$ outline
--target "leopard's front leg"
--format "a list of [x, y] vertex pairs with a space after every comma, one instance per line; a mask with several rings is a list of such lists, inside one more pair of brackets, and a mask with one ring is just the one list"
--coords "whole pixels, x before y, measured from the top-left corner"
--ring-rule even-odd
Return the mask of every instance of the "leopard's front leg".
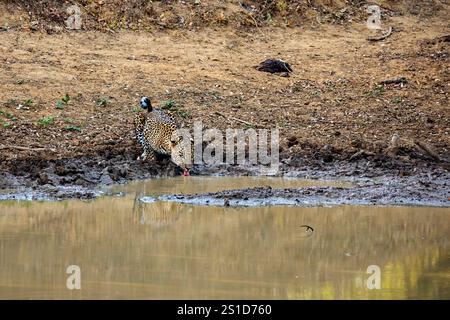
[[156, 158], [155, 152], [152, 149], [148, 148], [144, 148], [144, 151], [140, 157], [138, 157], [138, 160], [147, 161], [147, 160], [154, 161]]

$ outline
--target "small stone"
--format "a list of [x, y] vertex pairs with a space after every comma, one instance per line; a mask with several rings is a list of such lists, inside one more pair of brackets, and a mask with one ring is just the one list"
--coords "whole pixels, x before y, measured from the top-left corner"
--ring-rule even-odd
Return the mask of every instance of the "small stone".
[[51, 184], [51, 180], [49, 178], [47, 174], [42, 172], [42, 173], [39, 174], [38, 181], [41, 185], [47, 184]]

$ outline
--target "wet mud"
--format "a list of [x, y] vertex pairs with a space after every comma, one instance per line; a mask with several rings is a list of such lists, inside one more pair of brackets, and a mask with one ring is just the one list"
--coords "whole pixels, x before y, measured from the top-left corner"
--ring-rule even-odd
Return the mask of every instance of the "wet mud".
[[316, 187], [280, 189], [275, 189], [269, 186], [265, 187], [249, 188], [191, 195], [167, 195], [158, 197], [158, 200], [171, 201], [197, 205], [230, 206], [243, 206], [247, 207], [280, 205], [299, 206], [314, 206], [351, 205], [396, 205], [449, 207], [450, 203], [448, 199], [448, 181], [443, 177], [430, 181], [428, 175], [420, 175], [411, 177], [386, 177], [374, 180], [359, 180], [354, 187], [345, 188], [339, 187]]
[[9, 171], [0, 172], [0, 199], [51, 199], [56, 200], [72, 198], [91, 199], [106, 194], [101, 190], [106, 186], [117, 184], [122, 184], [133, 180], [146, 179], [153, 177], [164, 177], [180, 175], [183, 171], [172, 163], [168, 157], [162, 157], [154, 162], [145, 162], [137, 160], [131, 156], [116, 155], [108, 157], [84, 157], [71, 159], [49, 160], [34, 159], [25, 161], [16, 161]]
[[[350, 181], [353, 186], [349, 188], [331, 187], [314, 187], [290, 189], [276, 189], [271, 187], [247, 188], [200, 194], [167, 195], [161, 196], [161, 200], [165, 200], [204, 205], [256, 206], [267, 205], [302, 205], [372, 204], [381, 205], [416, 205], [449, 206], [449, 187], [450, 181], [446, 163], [420, 162], [406, 162], [390, 158], [365, 158], [352, 161], [336, 161], [328, 162], [321, 158], [314, 160], [302, 158], [288, 160], [283, 158], [277, 176], [306, 179]], [[11, 171], [0, 174], [0, 199], [44, 200], [83, 199], [91, 199], [105, 195], [111, 195], [108, 186], [157, 177], [170, 177], [182, 175], [182, 169], [174, 165], [168, 157], [161, 157], [154, 162], [142, 162], [131, 156], [118, 155], [107, 158], [103, 157], [64, 159], [51, 161], [17, 162]], [[194, 166], [191, 171], [191, 175], [218, 176], [257, 176], [260, 168], [243, 165], [224, 165], [222, 166]]]

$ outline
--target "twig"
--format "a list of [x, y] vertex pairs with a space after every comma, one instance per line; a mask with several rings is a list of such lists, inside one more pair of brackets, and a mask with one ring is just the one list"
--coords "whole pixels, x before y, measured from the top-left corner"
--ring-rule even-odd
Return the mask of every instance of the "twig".
[[414, 141], [413, 141], [416, 148], [423, 152], [424, 152], [437, 161], [440, 161], [440, 158], [437, 153], [432, 150], [428, 145], [423, 142], [416, 140]]
[[351, 161], [356, 158], [360, 156], [374, 156], [375, 154], [375, 153], [362, 149], [358, 151], [352, 155], [349, 159]]
[[47, 150], [54, 151], [54, 149], [49, 149], [44, 147], [34, 148], [20, 146], [10, 145], [0, 145], [0, 149], [15, 149], [19, 150], [34, 151], [43, 151]]
[[[255, 26], [264, 38], [265, 36], [265, 35], [262, 31], [258, 25], [257, 21], [256, 20], [251, 13], [249, 13], [244, 9], [246, 8], [243, 8], [244, 10], [243, 12], [253, 20]], [[242, 5], [240, 6], [242, 7]]]
[[391, 27], [393, 26], [389, 27], [388, 31], [381, 36], [379, 37], [372, 37], [370, 36], [366, 39], [369, 41], [374, 41], [372, 42], [379, 41], [383, 40], [387, 38], [393, 33], [393, 28]]
[[226, 118], [249, 125], [250, 126], [255, 127], [258, 126], [247, 121], [237, 118], [236, 118], [232, 116], [225, 115], [217, 111], [215, 113], [225, 118]]

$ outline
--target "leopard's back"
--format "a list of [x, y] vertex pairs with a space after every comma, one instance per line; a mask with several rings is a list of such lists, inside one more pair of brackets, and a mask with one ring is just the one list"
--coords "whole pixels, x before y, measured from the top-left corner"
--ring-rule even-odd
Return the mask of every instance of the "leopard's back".
[[144, 129], [144, 139], [153, 150], [160, 153], [165, 154], [171, 154], [172, 148], [172, 136], [175, 130], [177, 130], [178, 126], [174, 120], [168, 116], [163, 112], [159, 110], [154, 110], [149, 112], [146, 119]]

